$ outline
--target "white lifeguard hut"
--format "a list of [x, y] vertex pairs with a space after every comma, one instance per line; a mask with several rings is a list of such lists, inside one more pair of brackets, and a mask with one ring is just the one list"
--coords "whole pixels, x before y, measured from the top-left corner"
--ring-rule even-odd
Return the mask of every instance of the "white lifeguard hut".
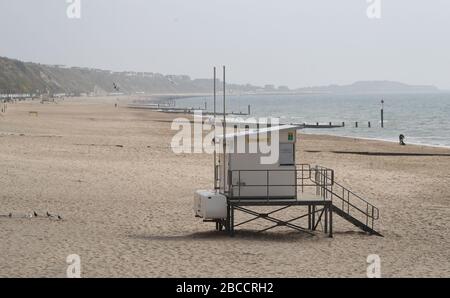
[[[244, 128], [239, 125], [233, 125], [233, 132], [217, 136], [214, 140], [216, 146], [223, 149], [214, 160], [215, 179], [214, 190], [200, 190], [196, 192], [194, 203], [194, 210], [197, 217], [201, 217], [206, 222], [216, 222], [216, 229], [221, 230], [223, 226], [232, 236], [234, 232], [234, 211], [238, 210], [254, 216], [264, 218], [276, 223], [276, 226], [284, 225], [291, 228], [309, 233], [306, 229], [291, 223], [258, 213], [246, 207], [250, 206], [282, 206], [281, 209], [297, 205], [309, 206], [309, 228], [313, 231], [313, 224], [316, 207], [322, 206], [325, 213], [327, 229], [331, 230], [331, 200], [325, 198], [319, 193], [310, 194], [300, 199], [299, 193], [303, 193], [304, 186], [317, 186], [317, 184], [308, 184], [304, 182], [311, 180], [311, 170], [309, 166], [297, 164], [295, 151], [299, 126], [293, 125], [280, 125], [250, 129], [246, 124]], [[313, 177], [317, 179], [321, 179], [320, 184], [332, 184], [332, 170], [326, 169], [320, 169], [320, 177]], [[266, 150], [261, 149], [261, 144], [265, 145]]]
[[[313, 235], [318, 226], [331, 237], [333, 233], [333, 213], [337, 214], [369, 234], [381, 235], [374, 228], [374, 221], [380, 217], [378, 209], [359, 196], [334, 181], [334, 171], [328, 168], [301, 163], [296, 159], [297, 130], [303, 127], [299, 125], [271, 125], [250, 127], [249, 123], [227, 123], [232, 126], [227, 127], [224, 91], [223, 133], [214, 137], [214, 190], [196, 190], [193, 207], [196, 217], [202, 218], [204, 222], [216, 222], [216, 230], [225, 229], [232, 237], [236, 227], [258, 219], [269, 221], [272, 225], [261, 230], [265, 231], [278, 227], [285, 227]], [[275, 218], [273, 214], [294, 206], [307, 207], [307, 212], [297, 217], [286, 220]], [[235, 225], [235, 210], [254, 216]], [[214, 84], [214, 123], [216, 123], [215, 90]], [[264, 211], [254, 211], [255, 207], [265, 207]], [[268, 213], [267, 207], [277, 207]], [[216, 151], [217, 147], [222, 148], [221, 153]], [[224, 72], [224, 89], [225, 91], [225, 70]], [[214, 67], [214, 83], [216, 82]]]
[[[220, 193], [225, 194], [230, 200], [255, 200], [296, 199], [296, 178], [295, 171], [296, 165], [295, 150], [298, 126], [292, 125], [280, 125], [272, 127], [249, 129], [216, 137], [218, 143], [225, 143], [225, 152], [219, 153], [218, 165], [216, 165], [218, 181]], [[264, 144], [269, 152], [263, 152], [260, 145]]]

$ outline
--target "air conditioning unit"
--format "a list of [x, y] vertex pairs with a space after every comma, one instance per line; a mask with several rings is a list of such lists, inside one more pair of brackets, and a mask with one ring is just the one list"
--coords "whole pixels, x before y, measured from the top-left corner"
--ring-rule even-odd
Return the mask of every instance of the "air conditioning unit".
[[206, 220], [223, 219], [227, 219], [227, 200], [226, 196], [215, 191], [211, 190], [196, 190], [194, 198], [194, 211], [196, 217], [200, 217]]

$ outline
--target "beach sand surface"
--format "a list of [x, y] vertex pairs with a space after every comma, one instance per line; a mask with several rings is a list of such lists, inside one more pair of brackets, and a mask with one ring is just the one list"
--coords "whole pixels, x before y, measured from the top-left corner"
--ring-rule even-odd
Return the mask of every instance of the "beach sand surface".
[[[336, 180], [379, 207], [381, 217], [375, 225], [384, 237], [368, 236], [349, 223], [335, 216], [333, 239], [318, 231], [314, 237], [279, 227], [262, 234], [254, 230], [268, 224], [260, 221], [239, 228], [234, 239], [214, 230], [214, 224], [204, 223], [193, 215], [192, 205], [194, 190], [212, 188], [213, 173], [212, 154], [174, 154], [169, 146], [175, 131], [171, 130], [170, 119], [183, 116], [126, 108], [121, 101], [118, 108], [114, 107], [115, 100], [86, 98], [60, 101], [56, 104], [41, 104], [37, 102], [25, 102], [9, 105], [7, 113], [0, 116], [0, 277], [66, 277], [67, 264], [66, 259], [71, 253], [81, 256], [81, 277], [366, 277], [369, 254], [379, 254], [382, 277], [450, 277], [450, 160], [450, 149], [419, 146], [400, 146], [394, 143], [317, 135], [300, 134], [297, 146], [297, 162], [322, 165], [334, 169]], [[333, 152], [429, 153], [433, 156], [401, 155], [397, 156], [346, 154]], [[302, 210], [291, 210], [279, 216], [293, 216]], [[34, 211], [40, 216], [27, 218]], [[245, 219], [245, 215], [235, 214], [240, 219]], [[47, 217], [46, 212], [56, 216]]]

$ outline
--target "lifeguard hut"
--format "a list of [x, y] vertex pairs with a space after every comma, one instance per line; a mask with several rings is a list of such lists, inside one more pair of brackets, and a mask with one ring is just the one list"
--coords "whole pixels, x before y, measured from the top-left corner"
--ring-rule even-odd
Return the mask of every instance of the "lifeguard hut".
[[[233, 131], [226, 134], [226, 121], [224, 112], [224, 133], [214, 138], [215, 147], [224, 148], [219, 154], [214, 151], [214, 189], [196, 191], [194, 201], [194, 211], [196, 216], [202, 218], [204, 222], [214, 222], [218, 231], [225, 229], [233, 237], [235, 228], [259, 220], [264, 220], [272, 223], [259, 231], [265, 231], [279, 227], [285, 227], [313, 235], [319, 227], [332, 238], [333, 234], [333, 213], [338, 215], [369, 234], [382, 235], [374, 229], [375, 221], [379, 219], [379, 210], [367, 201], [336, 182], [333, 169], [301, 163], [296, 156], [296, 145], [298, 141], [297, 130], [303, 127], [296, 125], [279, 125], [251, 128], [241, 125], [232, 125]], [[291, 207], [297, 207], [303, 211], [287, 219], [275, 218], [276, 214]], [[235, 211], [244, 213], [252, 217], [235, 224]], [[262, 142], [272, 148], [267, 152], [258, 148]]]
[[[295, 154], [296, 134], [298, 127], [294, 125], [283, 125], [279, 126], [253, 129], [244, 128], [244, 130], [216, 137], [216, 142], [222, 143], [226, 143], [225, 150], [225, 154], [219, 154], [218, 164], [216, 166], [220, 192], [226, 195], [232, 199], [247, 200], [261, 200], [259, 199], [282, 200], [296, 199]], [[271, 148], [269, 153], [262, 153], [258, 145], [264, 142]], [[270, 156], [275, 156], [276, 160], [270, 161]], [[277, 144], [273, 144], [272, 139], [279, 142]], [[274, 134], [277, 134], [277, 138], [272, 138]], [[238, 130], [238, 124], [233, 127]]]

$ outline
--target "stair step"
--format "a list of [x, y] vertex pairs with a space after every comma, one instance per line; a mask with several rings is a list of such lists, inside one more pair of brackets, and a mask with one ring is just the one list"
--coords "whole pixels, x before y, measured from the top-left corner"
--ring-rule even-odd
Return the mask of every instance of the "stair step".
[[368, 226], [364, 223], [353, 217], [338, 207], [334, 205], [332, 205], [332, 210], [338, 215], [344, 219], [348, 221], [357, 227], [366, 232], [371, 234], [383, 237], [383, 235]]

